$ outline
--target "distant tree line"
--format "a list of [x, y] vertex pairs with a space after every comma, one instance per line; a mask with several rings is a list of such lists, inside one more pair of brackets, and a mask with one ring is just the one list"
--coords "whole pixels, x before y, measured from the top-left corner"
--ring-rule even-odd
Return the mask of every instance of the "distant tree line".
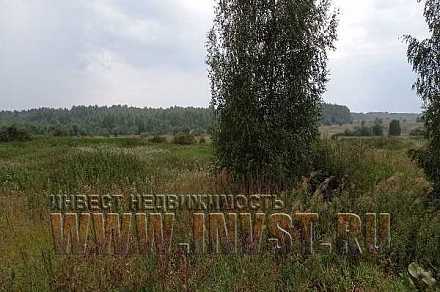
[[346, 129], [344, 133], [340, 133], [333, 136], [333, 138], [336, 138], [341, 136], [345, 136], [350, 137], [350, 136], [359, 137], [384, 136], [384, 130], [383, 121], [379, 119], [376, 119], [376, 120], [372, 126], [367, 126], [364, 120], [362, 122], [360, 127], [354, 127], [354, 130]]
[[35, 135], [73, 136], [88, 135], [138, 135], [145, 134], [150, 135], [173, 134], [180, 132], [188, 132], [203, 133], [207, 132], [211, 122], [211, 110], [207, 108], [181, 107], [173, 107], [165, 109], [143, 108], [139, 108], [122, 105], [108, 106], [75, 106], [70, 109], [56, 109], [44, 108], [21, 111], [6, 111], [0, 112], [0, 126], [6, 126], [15, 125], [27, 130]]
[[379, 119], [385, 121], [398, 120], [402, 121], [415, 122], [422, 122], [422, 115], [417, 113], [396, 113], [382, 112], [378, 112], [358, 113], [352, 112], [351, 115], [354, 121], [366, 121], [373, 122], [377, 119]]
[[[367, 126], [365, 121], [362, 121], [360, 126], [354, 127], [354, 130], [346, 129], [343, 133], [339, 133], [333, 136], [333, 138], [354, 136], [355, 137], [364, 137], [385, 136], [385, 128], [381, 119], [376, 119], [372, 126]], [[388, 131], [388, 136], [392, 137], [393, 136], [401, 136], [402, 132], [399, 120], [391, 120]], [[417, 136], [424, 130], [419, 128], [414, 130], [409, 134], [412, 136]]]
[[[0, 111], [0, 127], [9, 127], [14, 125], [34, 135], [71, 136], [139, 135], [158, 135], [182, 133], [190, 133], [199, 134], [208, 133], [212, 122], [212, 111], [208, 108], [182, 107], [173, 107], [165, 109], [131, 107], [123, 105], [113, 106], [75, 106], [70, 109], [58, 109], [44, 108], [21, 111]], [[323, 104], [322, 109], [322, 124], [343, 124], [352, 122], [349, 109], [343, 106]]]
[[321, 110], [321, 123], [325, 125], [333, 125], [337, 124], [340, 125], [345, 124], [349, 124], [353, 122], [353, 119], [350, 110], [347, 106], [338, 105], [334, 104], [323, 104]]
[[400, 121], [398, 120], [392, 120], [389, 127], [389, 136], [400, 136], [402, 131], [401, 132]]

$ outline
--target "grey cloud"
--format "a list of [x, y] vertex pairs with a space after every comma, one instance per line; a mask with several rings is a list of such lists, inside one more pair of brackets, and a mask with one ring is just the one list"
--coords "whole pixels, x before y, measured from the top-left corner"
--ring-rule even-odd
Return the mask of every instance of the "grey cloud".
[[422, 14], [422, 6], [415, 1], [397, 0], [384, 1], [380, 0], [372, 0], [365, 2], [342, 0], [336, 0], [341, 7], [343, 13], [340, 30], [342, 33], [337, 44], [337, 52], [331, 55], [330, 62], [331, 78], [326, 95], [326, 100], [349, 105], [353, 111], [381, 111], [412, 112], [421, 110], [421, 101], [410, 87], [415, 79], [406, 57], [406, 47], [401, 38], [404, 34], [412, 34], [421, 37], [426, 36], [426, 28]]
[[415, 81], [415, 76], [408, 69], [408, 65], [403, 62], [397, 57], [392, 58], [379, 56], [377, 57], [371, 57], [367, 59], [345, 58], [336, 63], [332, 63], [332, 70], [331, 81], [328, 86], [327, 100], [332, 102], [346, 104], [354, 111], [358, 112], [377, 111], [404, 112], [420, 112], [421, 104], [420, 100], [411, 89], [411, 84]]
[[[77, 104], [101, 104], [124, 103], [138, 106], [209, 105], [209, 82], [206, 72], [204, 43], [212, 18], [212, 0], [79, 0], [75, 1], [25, 0], [0, 0], [0, 109], [19, 109], [43, 106], [69, 106]], [[417, 111], [420, 107], [419, 100], [410, 88], [415, 77], [406, 61], [404, 44], [399, 40], [399, 36], [408, 33], [423, 35], [425, 28], [421, 11], [415, 1], [401, 0], [370, 0], [366, 1], [334, 0], [342, 10], [340, 34], [336, 52], [331, 54], [330, 62], [331, 78], [325, 100], [349, 105], [355, 111], [385, 110], [394, 111]]]
[[[171, 1], [60, 1], [38, 0], [30, 1], [18, 0], [14, 1], [0, 0], [0, 80], [0, 109], [18, 109], [42, 106], [69, 106], [75, 104], [108, 104], [116, 102], [134, 104], [139, 106], [184, 104], [205, 105], [210, 101], [204, 62], [204, 38], [209, 26], [209, 15], [202, 17], [181, 9], [182, 1], [175, 0]], [[196, 83], [198, 87], [190, 85], [192, 91], [174, 90], [173, 86], [182, 86], [182, 81]], [[118, 88], [113, 88], [114, 84], [118, 84]]]

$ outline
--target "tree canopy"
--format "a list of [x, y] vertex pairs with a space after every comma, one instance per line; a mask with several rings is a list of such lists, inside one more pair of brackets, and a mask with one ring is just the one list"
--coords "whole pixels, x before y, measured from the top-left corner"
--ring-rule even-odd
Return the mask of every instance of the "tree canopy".
[[122, 105], [108, 106], [76, 106], [70, 109], [56, 109], [44, 108], [21, 111], [8, 111], [0, 112], [0, 126], [18, 125], [33, 133], [42, 135], [49, 134], [60, 136], [67, 135], [120, 135], [143, 134], [151, 135], [164, 134], [174, 134], [180, 132], [194, 132], [203, 133], [208, 132], [212, 118], [212, 112], [209, 108], [177, 107], [173, 107], [165, 109], [145, 108], [139, 108]]
[[390, 122], [389, 129], [389, 136], [400, 136], [401, 134], [401, 130], [400, 121], [398, 120], [393, 120]]
[[[174, 134], [181, 132], [208, 133], [213, 119], [212, 110], [208, 108], [174, 107], [165, 109], [141, 108], [118, 105], [109, 107], [91, 106], [76, 106], [70, 109], [60, 109], [44, 108], [20, 111], [0, 111], [0, 126], [7, 127], [16, 125], [35, 135], [75, 136], [84, 135], [92, 136], [97, 135], [135, 135], [139, 134], [154, 135]], [[322, 123], [329, 124], [350, 121], [350, 115], [338, 110], [347, 108], [342, 106], [322, 104]], [[332, 108], [327, 110], [327, 106]]]
[[322, 108], [321, 109], [321, 122], [325, 125], [331, 125], [338, 124], [340, 125], [345, 124], [349, 124], [353, 122], [353, 119], [350, 110], [347, 106], [338, 105], [334, 104], [323, 104]]
[[267, 0], [248, 1], [234, 0], [217, 0], [214, 23], [207, 41], [209, 73], [212, 92], [212, 105], [215, 111], [214, 143], [219, 167], [228, 169], [236, 178], [243, 179], [258, 177], [260, 181], [265, 180], [286, 181], [297, 178], [308, 170], [313, 143], [318, 135], [321, 99], [327, 80], [327, 51], [332, 48], [336, 37], [337, 13], [332, 12], [330, 0], [315, 1]]
[[427, 138], [429, 139], [429, 145], [426, 151], [418, 153], [417, 158], [419, 162], [424, 168], [427, 175], [434, 184], [434, 193], [437, 198], [440, 198], [440, 2], [437, 0], [425, 0], [424, 16], [432, 37], [422, 40], [420, 40], [408, 35], [404, 37], [408, 45], [407, 56], [412, 67], [418, 76], [414, 86], [418, 94], [423, 100], [425, 109], [423, 117], [425, 124]]

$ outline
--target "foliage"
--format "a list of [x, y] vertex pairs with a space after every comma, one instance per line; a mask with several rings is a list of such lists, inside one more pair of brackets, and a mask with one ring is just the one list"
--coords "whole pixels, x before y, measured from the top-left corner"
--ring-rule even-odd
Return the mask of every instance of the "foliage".
[[174, 144], [183, 145], [188, 145], [195, 144], [196, 142], [194, 135], [187, 133], [178, 133], [174, 136], [173, 141]]
[[414, 113], [401, 113], [379, 112], [356, 113], [354, 113], [353, 111], [351, 114], [353, 118], [354, 121], [369, 121], [373, 122], [378, 119], [385, 121], [386, 120], [391, 120], [395, 119], [400, 120], [405, 120], [409, 122], [417, 122], [420, 120], [421, 116], [420, 114]]
[[369, 127], [367, 127], [365, 121], [362, 121], [360, 127], [355, 127], [353, 132], [352, 135], [353, 136], [361, 136], [363, 137], [372, 136], [372, 129]]
[[401, 131], [400, 122], [399, 120], [393, 120], [390, 122], [389, 129], [389, 136], [399, 136], [401, 135]]
[[[409, 151], [409, 155], [413, 160], [417, 162], [419, 166], [423, 168], [425, 172], [428, 179], [434, 183], [434, 190], [437, 190], [440, 186], [438, 184], [440, 181], [440, 175], [438, 170], [438, 166], [436, 163], [438, 158], [434, 156], [436, 152], [435, 149], [432, 149], [432, 144], [429, 144], [419, 149], [412, 149]], [[434, 198], [435, 200], [438, 194], [434, 193], [435, 197]]]
[[243, 180], [256, 178], [277, 183], [294, 180], [307, 172], [310, 167], [311, 146], [318, 136], [318, 126], [322, 93], [324, 92], [327, 79], [327, 50], [332, 48], [336, 37], [337, 15], [330, 12], [330, 1], [292, 1], [286, 0], [274, 1], [264, 0], [253, 2], [245, 2], [237, 0], [217, 1], [214, 24], [209, 34], [207, 43], [209, 72], [211, 81], [212, 97], [211, 104], [215, 111], [215, 119], [213, 135], [218, 167], [228, 169], [234, 177]]
[[[47, 193], [69, 193], [91, 195], [112, 193], [127, 196], [132, 192], [166, 194], [187, 194], [226, 193], [216, 183], [217, 177], [210, 171], [214, 157], [210, 146], [197, 144], [184, 147], [171, 144], [150, 144], [143, 138], [104, 138], [36, 137], [29, 143], [5, 143], [0, 145], [0, 230], [2, 237], [0, 259], [0, 287], [7, 291], [53, 291], [64, 290], [95, 291], [150, 290], [171, 291], [182, 290], [185, 278], [188, 290], [301, 291], [315, 290], [346, 291], [416, 291], [410, 280], [415, 261], [423, 270], [417, 269], [413, 282], [423, 290], [429, 288], [423, 281], [423, 271], [432, 273], [432, 278], [440, 280], [440, 265], [438, 237], [440, 233], [440, 209], [426, 208], [427, 199], [426, 190], [429, 186], [423, 178], [423, 173], [404, 154], [412, 145], [412, 139], [388, 139], [384, 138], [346, 139], [336, 143], [325, 141], [315, 147], [314, 170], [324, 170], [314, 178], [319, 187], [327, 177], [336, 176], [338, 183], [331, 200], [322, 200], [321, 188], [308, 188], [303, 194], [300, 188], [287, 194], [295, 210], [307, 212], [311, 210], [319, 214], [319, 222], [314, 224], [316, 249], [314, 255], [304, 257], [293, 251], [281, 257], [271, 254], [260, 254], [251, 256], [221, 255], [189, 256], [190, 271], [182, 275], [180, 257], [172, 252], [169, 257], [133, 256], [112, 257], [88, 256], [55, 256], [48, 222]], [[392, 214], [391, 241], [390, 251], [371, 257], [367, 254], [358, 258], [344, 257], [319, 248], [319, 240], [332, 242], [337, 226], [336, 213], [343, 211], [359, 214], [363, 222], [367, 212]], [[185, 217], [186, 212], [176, 212], [177, 222], [174, 234], [173, 246], [187, 238], [191, 222], [191, 214]], [[365, 247], [364, 236], [360, 236], [360, 244]]]
[[[111, 107], [87, 106], [76, 106], [70, 109], [56, 109], [44, 108], [20, 111], [0, 111], [0, 125], [7, 126], [17, 125], [35, 135], [49, 135], [59, 137], [70, 136], [146, 135], [144, 136], [174, 134], [181, 131], [190, 132], [195, 135], [202, 135], [209, 132], [213, 116], [210, 108], [190, 108], [174, 107], [166, 109], [139, 108], [116, 105]], [[328, 104], [322, 104], [322, 114], [321, 121], [326, 124], [343, 123], [349, 123], [351, 118], [348, 107]]]
[[22, 142], [31, 140], [31, 138], [30, 134], [26, 131], [22, 129], [20, 129], [14, 126], [9, 126], [11, 127], [4, 127], [0, 129], [0, 142], [16, 142], [14, 141]]
[[158, 144], [162, 143], [166, 143], [167, 141], [166, 137], [161, 136], [157, 135], [154, 136], [148, 139], [149, 142], [152, 143]]
[[365, 123], [362, 123], [361, 127], [355, 127], [353, 131], [349, 129], [346, 129], [344, 132], [343, 136], [350, 136], [363, 137], [367, 137], [372, 136], [372, 131], [370, 127], [365, 126]]
[[[409, 35], [405, 36], [408, 47], [407, 53], [408, 59], [413, 69], [418, 75], [418, 77], [413, 87], [416, 89], [417, 93], [423, 100], [425, 110], [423, 115], [426, 131], [426, 135], [429, 140], [429, 146], [424, 150], [430, 153], [420, 153], [416, 156], [420, 158], [419, 162], [424, 168], [427, 175], [432, 181], [434, 185], [434, 194], [440, 199], [440, 6], [437, 0], [426, 0], [424, 12], [425, 19], [428, 26], [431, 37], [421, 41]], [[425, 160], [428, 156], [431, 160]]]
[[412, 130], [411, 131], [409, 135], [411, 136], [415, 136], [422, 137], [426, 136], [426, 132], [424, 128], [422, 127], [417, 128]]
[[206, 133], [209, 129], [212, 118], [212, 114], [211, 110], [207, 108], [179, 107], [173, 107], [165, 109], [143, 108], [130, 107], [119, 105], [109, 107], [105, 106], [75, 106], [70, 109], [56, 109], [44, 108], [21, 111], [4, 111], [0, 112], [0, 125], [8, 126], [14, 124], [19, 125], [36, 135], [70, 136], [89, 135], [97, 135], [101, 136], [110, 135], [134, 135], [145, 134], [150, 135], [173, 134], [182, 131], [196, 131], [202, 133]]
[[69, 135], [69, 131], [67, 129], [60, 126], [50, 126], [48, 130], [48, 134], [49, 134], [56, 137], [60, 137], [67, 136]]
[[437, 280], [432, 277], [432, 273], [428, 271], [427, 271], [422, 267], [416, 263], [414, 262], [415, 263], [411, 263], [408, 267], [408, 271], [412, 277], [416, 280], [419, 280], [425, 284], [430, 287], [432, 287], [436, 284]]
[[[333, 181], [337, 183], [340, 187], [344, 187], [354, 183], [358, 189], [366, 190], [372, 187], [376, 182], [375, 178], [366, 176], [365, 173], [373, 173], [380, 172], [382, 176], [385, 173], [392, 173], [389, 166], [384, 162], [377, 164], [368, 160], [371, 152], [380, 149], [385, 149], [395, 151], [401, 150], [402, 146], [399, 142], [381, 137], [375, 137], [367, 139], [345, 139], [337, 141], [327, 140], [321, 140], [314, 145], [315, 149], [315, 153], [313, 161], [314, 172], [313, 179], [318, 179], [318, 182], [322, 183], [323, 179], [331, 177]], [[403, 145], [404, 149], [408, 145]]]
[[[352, 147], [346, 147], [346, 145], [341, 142], [334, 142], [326, 140], [323, 140], [318, 142], [314, 145], [315, 149], [314, 153], [313, 166], [315, 172], [312, 179], [318, 179], [318, 183], [327, 177], [335, 177], [340, 182], [346, 177], [353, 177], [354, 172], [360, 167], [361, 160], [356, 158], [356, 159], [351, 155], [352, 151]], [[359, 156], [363, 154], [358, 152]]]
[[325, 125], [333, 125], [337, 124], [340, 125], [345, 124], [349, 124], [353, 122], [353, 119], [350, 111], [348, 107], [334, 104], [324, 104], [321, 108], [321, 123]]
[[353, 130], [347, 129], [343, 133], [339, 134], [334, 138], [346, 136], [347, 137], [367, 137], [376, 136], [380, 137], [384, 135], [384, 128], [382, 120], [378, 119], [377, 118], [374, 124], [374, 125], [370, 127], [365, 125], [367, 124], [363, 120], [360, 127], [356, 126]]
[[377, 118], [372, 128], [372, 135], [375, 136], [383, 136], [384, 134], [384, 130], [383, 121]]

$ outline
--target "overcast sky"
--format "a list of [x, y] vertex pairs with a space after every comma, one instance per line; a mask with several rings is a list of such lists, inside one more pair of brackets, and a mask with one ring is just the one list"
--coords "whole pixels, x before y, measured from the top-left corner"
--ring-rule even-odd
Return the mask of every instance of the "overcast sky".
[[[210, 94], [205, 62], [205, 38], [212, 21], [213, 0], [0, 0], [0, 110], [25, 109], [39, 107], [69, 107], [73, 105], [88, 104], [106, 105], [125, 104], [143, 107], [194, 106], [208, 106]], [[415, 77], [405, 57], [406, 47], [398, 37], [408, 33], [421, 37], [427, 36], [421, 5], [415, 0], [335, 0], [335, 4], [341, 11], [337, 51], [330, 55], [331, 80], [324, 100], [329, 102], [348, 105], [353, 111], [363, 111], [420, 112], [420, 101], [411, 87]]]

